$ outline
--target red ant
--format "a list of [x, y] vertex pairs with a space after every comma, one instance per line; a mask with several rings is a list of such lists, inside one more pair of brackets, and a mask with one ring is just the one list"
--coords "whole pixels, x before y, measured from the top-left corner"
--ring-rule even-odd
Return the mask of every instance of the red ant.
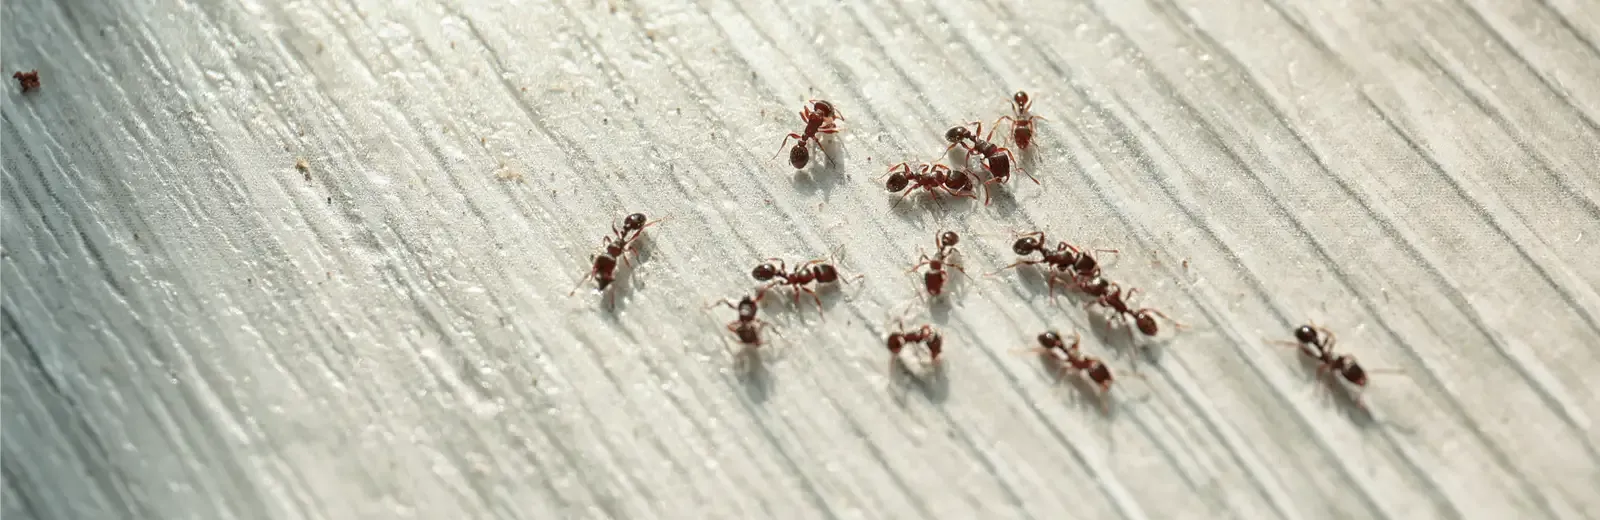
[[13, 78], [18, 80], [23, 93], [40, 88], [40, 83], [37, 69], [27, 72], [17, 71], [13, 74]]
[[[985, 185], [1008, 182], [1013, 166], [1013, 155], [1009, 149], [997, 145], [989, 140], [993, 132], [993, 128], [986, 137], [979, 137], [982, 132], [982, 122], [968, 123], [976, 126], [976, 131], [969, 129], [965, 126], [956, 126], [947, 130], [945, 137], [950, 144], [946, 149], [947, 156], [952, 157], [952, 161], [966, 168], [973, 154], [979, 155], [984, 159], [983, 166], [993, 176]], [[965, 151], [959, 161], [954, 160], [951, 152], [959, 146]], [[1020, 166], [1016, 166], [1016, 171], [1023, 173], [1037, 184], [1038, 180], [1023, 170]], [[985, 203], [989, 204], [989, 191], [986, 187]]]
[[754, 299], [746, 295], [735, 305], [726, 298], [708, 306], [708, 308], [721, 304], [737, 310], [739, 317], [725, 326], [727, 330], [735, 334], [741, 343], [748, 348], [760, 347], [763, 343], [759, 335], [762, 329], [770, 325], [756, 317], [762, 295], [758, 294]]
[[905, 330], [901, 321], [896, 320], [896, 329], [887, 336], [886, 347], [891, 354], [890, 365], [892, 372], [895, 362], [899, 359], [899, 355], [905, 346], [920, 344], [926, 349], [930, 363], [936, 365], [940, 362], [942, 352], [943, 335], [927, 323], [909, 331]]
[[1109, 411], [1106, 396], [1114, 382], [1114, 378], [1108, 366], [1097, 358], [1084, 354], [1080, 349], [1081, 335], [1076, 331], [1070, 344], [1066, 343], [1058, 332], [1051, 330], [1037, 335], [1037, 341], [1041, 346], [1026, 350], [1025, 352], [1052, 356], [1059, 367], [1057, 378], [1058, 382], [1071, 372], [1084, 372], [1100, 390], [1099, 395], [1102, 411]]
[[1002, 121], [1010, 121], [1014, 140], [1021, 150], [1025, 151], [1029, 148], [1034, 132], [1033, 128], [1036, 121], [1044, 121], [1045, 117], [1032, 115], [1030, 111], [1031, 101], [1027, 93], [1020, 90], [1013, 95], [1012, 102], [1015, 116], [1003, 116], [995, 122], [997, 128]]
[[[836, 282], [841, 280], [840, 274], [834, 265], [825, 259], [815, 259], [796, 267], [791, 271], [786, 269], [783, 259], [769, 258], [752, 270], [752, 277], [759, 282], [767, 282], [767, 285], [759, 290], [758, 295], [763, 295], [766, 291], [782, 285], [787, 285], [792, 288], [795, 304], [797, 304], [801, 292], [811, 294], [821, 312], [822, 306], [819, 295], [807, 285], [813, 282], [819, 284]], [[857, 275], [854, 279], [859, 279], [864, 275]], [[777, 265], [772, 265], [775, 260]]]
[[924, 285], [929, 295], [933, 297], [939, 296], [947, 279], [947, 272], [945, 266], [953, 267], [964, 274], [962, 266], [950, 260], [953, 253], [958, 252], [955, 248], [959, 241], [959, 235], [952, 231], [944, 231], [936, 235], [936, 254], [931, 258], [924, 252], [920, 257], [919, 262], [906, 272], [912, 272], [926, 265], [929, 269], [924, 275]]
[[[1013, 243], [1013, 250], [1016, 255], [1027, 256], [1036, 253], [1041, 255], [1041, 259], [1024, 258], [1002, 269], [1008, 269], [1023, 265], [1045, 264], [1053, 268], [1049, 282], [1051, 289], [1051, 297], [1054, 298], [1053, 290], [1059, 276], [1063, 274], [1073, 282], [1062, 285], [1076, 286], [1095, 296], [1104, 296], [1104, 279], [1097, 282], [1101, 287], [1098, 293], [1090, 292], [1091, 287], [1081, 282], [1089, 282], [1099, 278], [1101, 271], [1099, 261], [1091, 252], [1084, 251], [1064, 241], [1058, 243], [1053, 251], [1047, 247], [1044, 233], [1036, 231], [1022, 235]], [[1096, 252], [1119, 253], [1113, 249], [1095, 249]]]
[[[1366, 387], [1368, 380], [1367, 376], [1368, 370], [1361, 367], [1353, 356], [1348, 354], [1334, 354], [1334, 346], [1337, 338], [1332, 331], [1312, 324], [1298, 326], [1295, 330], [1295, 342], [1274, 339], [1275, 343], [1299, 349], [1303, 355], [1320, 363], [1316, 373], [1319, 377], [1328, 371], [1333, 371], [1345, 380], [1361, 389]], [[1392, 369], [1372, 369], [1373, 373], [1388, 372], [1399, 372]], [[1355, 400], [1358, 406], [1364, 406], [1358, 394]]]
[[[1114, 282], [1107, 282], [1104, 294], [1100, 295], [1096, 300], [1088, 302], [1086, 306], [1098, 304], [1110, 309], [1114, 312], [1107, 316], [1107, 322], [1111, 323], [1118, 318], [1132, 318], [1140, 332], [1147, 336], [1155, 336], [1160, 332], [1155, 316], [1159, 316], [1173, 323], [1176, 328], [1182, 328], [1187, 327], [1157, 310], [1150, 308], [1131, 309], [1125, 299], [1130, 299], [1141, 290], [1136, 287], [1124, 295], [1120, 286]], [[1129, 333], [1131, 338], [1132, 332], [1130, 328]]]
[[829, 102], [821, 100], [809, 100], [810, 106], [803, 108], [799, 115], [806, 124], [803, 133], [789, 133], [780, 146], [780, 155], [783, 146], [786, 146], [789, 139], [799, 139], [797, 143], [790, 151], [790, 162], [797, 169], [803, 169], [809, 162], [809, 151], [807, 145], [808, 141], [816, 144], [821, 150], [822, 144], [817, 137], [818, 133], [832, 134], [838, 131], [834, 120], [844, 120], [843, 116], [839, 114]]
[[569, 294], [571, 296], [586, 281], [592, 277], [596, 279], [599, 291], [605, 291], [615, 279], [614, 272], [619, 258], [630, 265], [625, 253], [638, 253], [634, 243], [642, 234], [644, 229], [665, 220], [646, 221], [646, 216], [642, 213], [634, 213], [625, 217], [620, 229], [613, 222], [612, 233], [603, 239], [605, 249], [603, 254], [591, 256], [592, 267], [588, 274], [578, 282]]
[[888, 178], [885, 184], [886, 190], [892, 193], [902, 192], [901, 197], [895, 202], [895, 207], [917, 189], [928, 191], [936, 197], [942, 192], [953, 197], [970, 197], [976, 200], [976, 195], [972, 193], [973, 175], [967, 172], [957, 173], [942, 164], [919, 164], [915, 172], [907, 161], [889, 167]]

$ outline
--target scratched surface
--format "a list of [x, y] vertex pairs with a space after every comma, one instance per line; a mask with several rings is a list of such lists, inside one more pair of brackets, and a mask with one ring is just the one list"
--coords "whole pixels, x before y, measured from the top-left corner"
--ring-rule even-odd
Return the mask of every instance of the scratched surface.
[[[1182, 0], [853, 2], [734, 0], [606, 2], [487, 1], [91, 2], [41, 0], [4, 2], [3, 70], [39, 68], [43, 89], [23, 95], [11, 81], [3, 93], [3, 512], [6, 519], [463, 518], [1600, 518], [1600, 348], [1600, 3], [1583, 0]], [[938, 157], [945, 127], [1002, 115], [1013, 90], [1032, 92], [1041, 121], [1027, 171], [999, 189], [993, 205], [912, 199], [896, 208], [877, 178], [891, 162]], [[1033, 228], [1107, 253], [1106, 274], [1189, 327], [1137, 345], [1071, 298], [1052, 302], [1036, 269], [989, 273], [1011, 262], [1010, 233]], [[757, 258], [812, 259], [842, 245], [840, 269], [866, 277], [794, 307], [784, 292], [763, 307], [770, 345], [737, 369], [723, 325], [734, 313], [704, 305], [748, 292]], [[1053, 385], [1050, 367], [1018, 352], [1045, 328], [1084, 330], [1084, 351], [1105, 358], [1119, 375], [1106, 415], [1083, 385]], [[1309, 319], [1339, 332], [1339, 347], [1375, 370], [1363, 411], [1278, 340]], [[661, 218], [620, 280], [613, 309], [587, 288], [568, 298], [614, 218], [636, 210]], [[773, 155], [809, 96], [833, 101], [846, 117], [826, 159], [798, 174]], [[902, 311], [945, 332], [944, 377], [888, 370], [882, 336]], [[941, 228], [961, 232], [965, 270], [940, 302], [920, 303], [909, 267]]]

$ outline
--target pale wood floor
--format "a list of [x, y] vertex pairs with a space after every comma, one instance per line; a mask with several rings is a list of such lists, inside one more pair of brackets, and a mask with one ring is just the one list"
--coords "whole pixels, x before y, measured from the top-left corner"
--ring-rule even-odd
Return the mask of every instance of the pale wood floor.
[[[40, 69], [41, 91], [2, 90], [3, 512], [5, 519], [456, 518], [1600, 518], [1600, 319], [1600, 3], [1587, 0], [1139, 0], [979, 2], [379, 0], [266, 2], [6, 1], [0, 45], [4, 71]], [[945, 127], [1004, 114], [1013, 90], [1027, 89], [1043, 122], [1028, 167], [1042, 185], [1015, 178], [993, 204], [894, 202], [877, 179], [889, 163], [938, 156]], [[1139, 351], [1071, 300], [1051, 304], [1037, 270], [982, 275], [1012, 262], [1010, 232], [1028, 229], [1106, 249], [1107, 274], [1188, 326]], [[754, 373], [736, 372], [723, 325], [734, 313], [704, 304], [746, 292], [759, 257], [812, 258], [841, 245], [841, 268], [866, 279], [824, 294], [825, 314], [780, 300], [762, 311], [777, 331]], [[946, 332], [944, 380], [889, 379], [882, 335], [903, 308], [924, 309], [907, 268], [944, 228], [960, 231], [966, 269], [946, 299], [914, 317]], [[1018, 350], [1047, 328], [1086, 330], [1085, 348], [1119, 373], [1111, 415]], [[1338, 331], [1340, 348], [1374, 369], [1366, 413], [1313, 379], [1314, 366], [1270, 342], [1308, 319]], [[589, 290], [568, 298], [613, 219], [635, 210], [671, 219], [651, 229], [611, 311]], [[798, 175], [774, 154], [809, 96], [833, 101], [846, 117], [831, 161]]]

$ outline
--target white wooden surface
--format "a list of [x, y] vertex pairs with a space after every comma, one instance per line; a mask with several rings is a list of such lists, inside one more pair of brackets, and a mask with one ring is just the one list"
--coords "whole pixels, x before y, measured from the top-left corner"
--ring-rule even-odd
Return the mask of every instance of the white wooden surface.
[[[40, 69], [42, 91], [3, 94], [3, 512], [11, 518], [1600, 518], [1600, 378], [1600, 4], [1585, 0], [1141, 0], [976, 2], [668, 1], [4, 2], [3, 70]], [[1032, 271], [955, 281], [953, 297], [920, 316], [948, 332], [943, 383], [889, 381], [881, 339], [888, 320], [916, 297], [908, 267], [939, 227], [962, 231], [968, 271], [975, 275], [1010, 263], [1008, 231], [1041, 228], [1064, 240], [1120, 249], [1107, 274], [1148, 292], [1139, 299], [1193, 326], [1139, 354], [1073, 303], [1052, 306]], [[1043, 183], [1013, 182], [995, 205], [891, 205], [876, 178], [890, 162], [935, 156], [948, 125], [1000, 116], [1015, 89], [1031, 91], [1043, 122], [1032, 167]], [[781, 332], [752, 375], [735, 373], [721, 327], [733, 313], [702, 306], [747, 291], [757, 257], [811, 258], [839, 245], [865, 283], [826, 294], [826, 317], [780, 302], [763, 311]], [[1404, 371], [1374, 376], [1365, 415], [1312, 380], [1313, 367], [1269, 342], [1309, 318], [1332, 328], [1365, 365]], [[1017, 350], [1046, 327], [1089, 330], [1085, 347], [1121, 372], [1111, 415]], [[663, 217], [610, 313], [591, 292], [566, 297], [613, 219], [633, 210]], [[773, 152], [811, 96], [832, 100], [847, 117], [834, 165], [795, 175]]]

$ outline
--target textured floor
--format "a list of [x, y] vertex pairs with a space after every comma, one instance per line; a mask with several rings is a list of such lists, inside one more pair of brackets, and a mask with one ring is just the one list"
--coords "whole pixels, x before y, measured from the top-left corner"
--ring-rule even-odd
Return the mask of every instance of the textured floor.
[[[1600, 288], [1600, 4], [1584, 0], [1114, 0], [1055, 2], [613, 1], [88, 2], [40, 0], [3, 3], [3, 70], [40, 69], [42, 90], [3, 89], [3, 261], [3, 512], [9, 519], [460, 518], [1600, 518]], [[889, 163], [938, 156], [945, 127], [1004, 114], [1013, 90], [1030, 91], [1043, 122], [1028, 166], [1042, 184], [1015, 177], [992, 205], [893, 200], [877, 179]], [[1052, 305], [1037, 270], [981, 275], [1010, 263], [1012, 230], [1117, 250], [1106, 273], [1189, 327], [1138, 349], [1069, 299]], [[727, 309], [702, 310], [708, 302], [745, 293], [759, 257], [815, 258], [841, 245], [841, 268], [866, 279], [823, 293], [826, 311], [777, 299], [762, 310], [778, 334], [745, 373], [734, 369]], [[1048, 366], [1015, 352], [1046, 328], [1085, 330], [1085, 347], [1120, 373], [1108, 415], [1080, 385], [1053, 386]], [[1308, 319], [1331, 328], [1373, 374], [1364, 413], [1345, 392], [1314, 381], [1315, 366], [1271, 343]], [[614, 219], [638, 210], [660, 218], [609, 309], [588, 289], [568, 298]], [[944, 378], [890, 376], [882, 340], [889, 322], [905, 308], [946, 332]], [[798, 174], [773, 155], [808, 97], [832, 100], [847, 118], [826, 164]], [[907, 269], [942, 227], [962, 232], [966, 272], [943, 302], [925, 306]]]

